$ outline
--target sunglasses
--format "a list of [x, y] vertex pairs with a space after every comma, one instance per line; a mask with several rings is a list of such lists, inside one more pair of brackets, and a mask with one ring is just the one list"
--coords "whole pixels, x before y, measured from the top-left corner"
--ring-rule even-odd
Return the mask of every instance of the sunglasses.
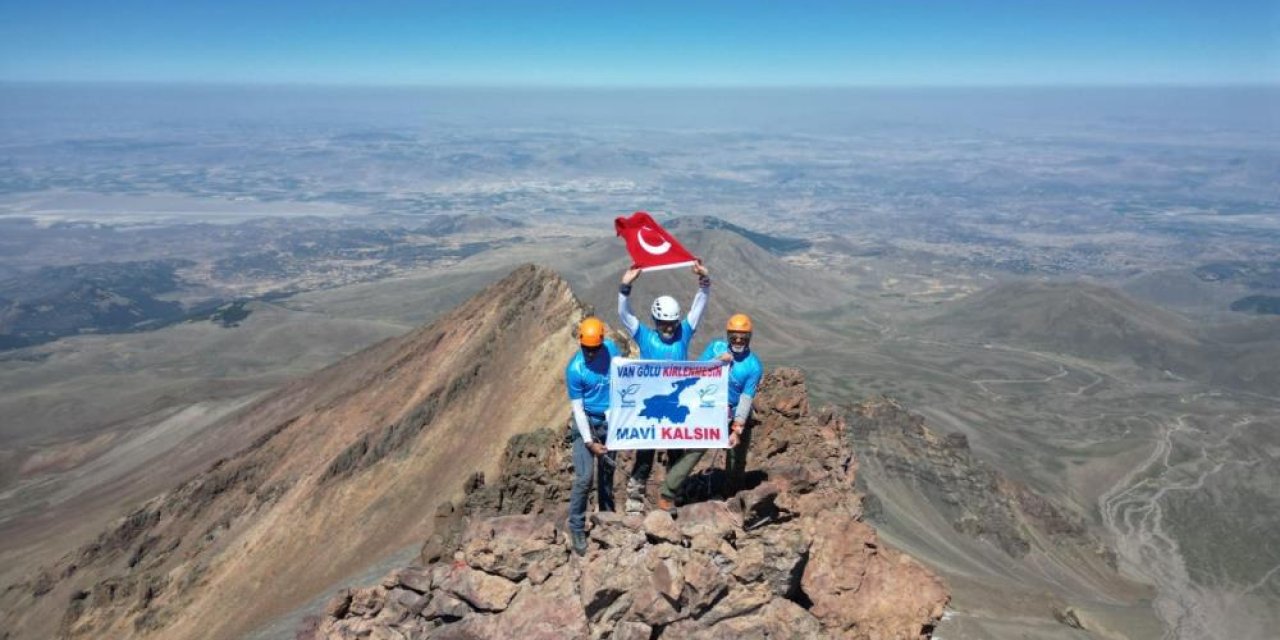
[[728, 338], [729, 342], [736, 343], [745, 343], [750, 341], [751, 334], [747, 332], [728, 332]]

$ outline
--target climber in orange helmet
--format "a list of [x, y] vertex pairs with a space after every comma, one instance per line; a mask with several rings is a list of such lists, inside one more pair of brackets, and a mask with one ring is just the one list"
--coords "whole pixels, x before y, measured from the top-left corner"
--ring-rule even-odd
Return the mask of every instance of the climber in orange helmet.
[[610, 400], [610, 366], [612, 358], [619, 355], [619, 349], [613, 341], [606, 338], [607, 328], [597, 317], [587, 317], [578, 324], [579, 349], [567, 364], [565, 376], [568, 396], [570, 400], [574, 427], [571, 432], [572, 454], [575, 476], [571, 489], [568, 523], [573, 551], [582, 556], [586, 551], [585, 516], [594, 475], [597, 487], [598, 509], [603, 512], [614, 511], [613, 478], [615, 452], [609, 452], [605, 443], [608, 430], [606, 415]]
[[714, 341], [706, 347], [701, 357], [703, 361], [717, 359], [730, 364], [728, 397], [731, 424], [730, 437], [730, 448], [726, 459], [727, 494], [732, 495], [741, 488], [751, 436], [750, 421], [753, 400], [763, 373], [763, 365], [751, 348], [753, 325], [750, 317], [745, 314], [734, 314], [726, 324], [726, 339]]

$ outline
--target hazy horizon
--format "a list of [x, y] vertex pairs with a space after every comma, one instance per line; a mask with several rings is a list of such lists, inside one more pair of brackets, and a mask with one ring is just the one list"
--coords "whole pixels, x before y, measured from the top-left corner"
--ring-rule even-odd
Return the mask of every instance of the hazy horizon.
[[109, 4], [67, 0], [55, 3], [11, 3], [0, 8], [0, 80], [113, 80], [407, 84], [651, 86], [766, 85], [1050, 85], [1280, 81], [1277, 29], [1280, 17], [1275, 3], [1250, 1], [1227, 4], [1196, 0], [1114, 3], [1097, 0], [1014, 3], [998, 0], [952, 3], [811, 2], [800, 6], [762, 1], [684, 3], [657, 1], [639, 5], [562, 2], [401, 3], [227, 2], [156, 3], [134, 0]]

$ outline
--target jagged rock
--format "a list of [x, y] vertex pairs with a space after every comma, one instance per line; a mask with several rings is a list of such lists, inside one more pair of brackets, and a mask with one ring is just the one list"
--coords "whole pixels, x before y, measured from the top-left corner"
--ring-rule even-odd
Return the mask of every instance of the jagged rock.
[[587, 621], [580, 607], [566, 606], [575, 600], [574, 586], [569, 576], [561, 575], [536, 590], [528, 589], [522, 591], [503, 612], [492, 615], [477, 615], [468, 617], [456, 624], [443, 627], [434, 634], [432, 638], [495, 638], [529, 640], [557, 640], [565, 638], [582, 638], [588, 635]]
[[1053, 615], [1056, 620], [1062, 624], [1075, 629], [1085, 629], [1075, 609], [1071, 607], [1055, 607], [1053, 610]]
[[348, 614], [352, 600], [352, 595], [350, 589], [342, 589], [339, 593], [330, 598], [326, 604], [324, 609], [325, 615], [331, 618], [344, 618]]
[[624, 547], [614, 547], [600, 552], [582, 567], [581, 590], [581, 600], [587, 616], [593, 625], [614, 622], [632, 601], [632, 595], [647, 585], [649, 571], [645, 564], [646, 554]]
[[514, 581], [521, 581], [531, 570], [544, 577], [567, 559], [567, 550], [560, 542], [558, 532], [554, 524], [548, 519], [530, 515], [493, 517], [473, 524], [467, 533], [462, 549], [465, 560], [473, 568]]
[[762, 408], [773, 411], [787, 418], [794, 420], [804, 417], [809, 413], [809, 405], [807, 389], [803, 375], [799, 370], [792, 368], [780, 368], [774, 370], [770, 373], [772, 386], [771, 392], [764, 403], [756, 405]]
[[724, 501], [709, 501], [690, 504], [679, 508], [676, 524], [682, 535], [691, 539], [691, 546], [696, 549], [713, 550], [720, 546], [720, 541], [736, 539], [741, 529], [742, 523], [740, 514], [734, 513]]
[[425, 565], [439, 560], [447, 556], [456, 546], [465, 530], [465, 515], [448, 500], [437, 506], [433, 521], [432, 535], [424, 543], [419, 554], [419, 561]]
[[679, 562], [669, 558], [658, 563], [651, 573], [651, 584], [657, 592], [673, 602], [678, 601], [684, 588], [684, 577]]
[[773, 599], [740, 615], [723, 619], [712, 626], [702, 626], [701, 621], [681, 621], [669, 626], [662, 637], [687, 638], [697, 640], [764, 640], [777, 638], [796, 639], [818, 639], [832, 636], [822, 630], [816, 619], [801, 607], [792, 602], [781, 599]]
[[394, 586], [398, 585], [414, 591], [418, 593], [425, 593], [429, 592], [432, 586], [432, 577], [431, 572], [422, 567], [412, 566], [400, 570], [395, 573], [396, 581]]
[[387, 592], [383, 589], [374, 587], [362, 589], [358, 589], [351, 592], [351, 599], [349, 610], [352, 615], [363, 617], [372, 617], [378, 614], [385, 602]]
[[652, 627], [641, 622], [627, 621], [618, 624], [614, 629], [610, 640], [650, 640], [652, 633]]
[[708, 627], [724, 620], [743, 616], [760, 608], [773, 599], [773, 594], [766, 588], [759, 585], [753, 585], [745, 588], [735, 589], [717, 603], [705, 614], [700, 619], [700, 623]]
[[693, 615], [700, 615], [724, 595], [730, 587], [730, 578], [726, 573], [704, 554], [692, 552], [681, 568], [681, 576], [684, 582], [683, 597], [683, 606]]
[[656, 510], [648, 513], [645, 517], [643, 523], [645, 532], [651, 541], [658, 542], [662, 541], [674, 543], [682, 542], [683, 536], [669, 513], [662, 510]]
[[729, 504], [730, 508], [740, 513], [745, 526], [749, 527], [769, 521], [781, 519], [790, 515], [782, 512], [775, 501], [782, 489], [772, 481], [766, 481], [757, 486], [745, 491], [739, 492]]
[[447, 593], [436, 592], [432, 595], [421, 613], [423, 617], [429, 620], [442, 619], [458, 619], [472, 612], [466, 602]]
[[759, 551], [759, 562], [758, 569], [751, 577], [763, 581], [773, 593], [781, 597], [794, 598], [800, 590], [800, 578], [809, 553], [810, 539], [802, 527], [797, 524], [788, 524], [775, 527], [767, 527], [762, 529], [754, 540]]
[[628, 618], [638, 620], [651, 626], [663, 626], [683, 617], [673, 602], [651, 585], [646, 585], [634, 594], [633, 604], [627, 614]]
[[402, 607], [411, 615], [417, 615], [425, 605], [427, 600], [423, 595], [408, 589], [401, 589], [397, 588], [391, 592], [384, 607], [384, 612], [393, 606]]
[[503, 456], [502, 464], [504, 471], [500, 481], [481, 487], [468, 496], [465, 509], [470, 514], [529, 514], [540, 513], [550, 506], [567, 504], [572, 476], [572, 460], [562, 431], [551, 429], [541, 429], [528, 433], [518, 434], [512, 437]]
[[638, 550], [644, 545], [646, 540], [643, 528], [643, 522], [639, 516], [601, 513], [591, 515], [591, 520], [594, 526], [589, 533], [590, 539], [594, 541], [603, 549], [619, 549]]
[[520, 587], [509, 580], [474, 569], [465, 565], [455, 566], [443, 578], [438, 587], [464, 601], [476, 610], [489, 612], [500, 611], [506, 608]]
[[809, 524], [812, 543], [802, 579], [803, 592], [814, 603], [810, 611], [827, 628], [842, 633], [873, 637], [919, 637], [940, 617], [947, 598], [945, 586], [935, 576], [899, 553], [881, 548], [872, 528], [843, 514], [829, 512], [813, 519]]

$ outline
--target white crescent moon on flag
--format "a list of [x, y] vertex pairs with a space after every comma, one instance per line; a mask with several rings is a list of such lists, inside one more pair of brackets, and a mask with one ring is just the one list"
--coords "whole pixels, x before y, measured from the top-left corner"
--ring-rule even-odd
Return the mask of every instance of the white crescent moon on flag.
[[663, 239], [660, 244], [654, 245], [646, 242], [644, 234], [650, 227], [641, 227], [637, 232], [637, 241], [645, 251], [653, 255], [662, 255], [671, 249], [671, 243]]

